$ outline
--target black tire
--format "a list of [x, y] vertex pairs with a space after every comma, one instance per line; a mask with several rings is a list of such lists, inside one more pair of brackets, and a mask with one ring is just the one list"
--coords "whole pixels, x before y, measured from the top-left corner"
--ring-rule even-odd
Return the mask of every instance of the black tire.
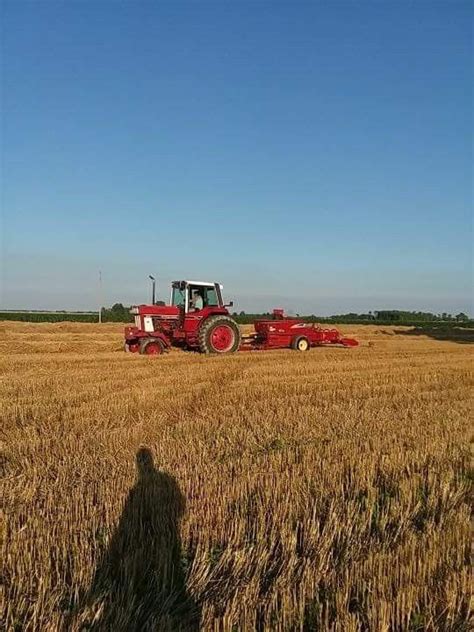
[[[198, 336], [199, 349], [201, 353], [212, 354], [234, 353], [239, 349], [241, 341], [241, 333], [238, 325], [231, 317], [227, 316], [215, 315], [206, 319], [201, 325]], [[213, 332], [219, 327], [226, 327], [233, 332], [233, 341], [231, 337], [229, 341], [229, 346], [222, 349], [217, 348], [213, 343]]]
[[[166, 348], [162, 341], [156, 338], [146, 337], [148, 338], [142, 338], [140, 342], [139, 353], [143, 355], [161, 355], [165, 352]], [[152, 347], [157, 350], [151, 351]]]
[[292, 341], [291, 347], [294, 350], [302, 352], [307, 351], [310, 349], [310, 343], [307, 337], [305, 336], [296, 336]]

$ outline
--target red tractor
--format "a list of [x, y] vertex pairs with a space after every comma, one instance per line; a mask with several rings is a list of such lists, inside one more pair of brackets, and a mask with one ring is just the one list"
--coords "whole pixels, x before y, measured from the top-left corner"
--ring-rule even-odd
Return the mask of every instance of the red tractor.
[[255, 321], [255, 333], [242, 338], [239, 326], [226, 310], [234, 303], [224, 304], [222, 296], [222, 284], [193, 281], [173, 281], [171, 289], [170, 305], [155, 304], [153, 291], [153, 300], [151, 305], [142, 305], [132, 308], [131, 312], [135, 318], [135, 325], [125, 327], [125, 350], [148, 355], [161, 354], [173, 346], [209, 353], [218, 354], [232, 353], [239, 350], [250, 351], [289, 348], [299, 351], [305, 351], [314, 346], [328, 345], [357, 346], [356, 340], [342, 336], [338, 330], [325, 328], [302, 321], [298, 318], [286, 317], [282, 309], [274, 309], [273, 318]]
[[172, 346], [176, 346], [207, 353], [232, 353], [239, 349], [241, 342], [241, 333], [238, 325], [231, 317], [227, 309], [232, 303], [225, 305], [222, 296], [222, 284], [187, 280], [172, 282], [170, 305], [142, 305], [132, 308], [131, 312], [135, 317], [135, 326], [125, 327], [125, 350], [133, 352], [139, 352], [143, 354], [161, 354]]

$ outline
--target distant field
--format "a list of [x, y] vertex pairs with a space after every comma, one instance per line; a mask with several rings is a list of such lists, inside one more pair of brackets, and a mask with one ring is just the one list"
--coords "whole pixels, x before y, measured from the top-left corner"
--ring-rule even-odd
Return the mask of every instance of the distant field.
[[7, 631], [147, 630], [262, 631], [325, 630], [344, 631], [469, 630], [469, 503], [472, 479], [469, 463], [473, 383], [470, 333], [443, 341], [410, 328], [344, 325], [342, 331], [361, 340], [356, 349], [319, 348], [302, 354], [290, 351], [242, 353], [220, 358], [177, 351], [156, 359], [122, 352], [122, 324], [0, 322], [0, 396], [6, 517], [3, 540], [5, 619]]

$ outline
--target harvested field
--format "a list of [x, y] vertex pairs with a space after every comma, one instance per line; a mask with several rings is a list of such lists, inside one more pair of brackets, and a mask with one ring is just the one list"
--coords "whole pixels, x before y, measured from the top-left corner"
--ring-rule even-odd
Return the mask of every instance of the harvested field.
[[409, 335], [409, 328], [342, 326], [343, 333], [357, 337], [362, 345], [356, 349], [320, 348], [301, 354], [290, 351], [244, 353], [214, 358], [178, 351], [161, 358], [122, 353], [122, 326], [72, 323], [38, 324], [3, 322], [0, 364], [5, 513], [3, 545], [4, 575], [3, 601], [5, 629], [17, 631], [95, 630], [330, 631], [469, 630], [469, 518], [471, 483], [469, 446], [472, 441], [472, 345]]

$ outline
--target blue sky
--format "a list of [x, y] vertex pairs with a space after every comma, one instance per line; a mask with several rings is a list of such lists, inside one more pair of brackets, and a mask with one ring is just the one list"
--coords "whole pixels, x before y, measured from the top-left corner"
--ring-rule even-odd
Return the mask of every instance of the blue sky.
[[3, 2], [1, 307], [5, 308], [86, 309], [96, 306], [98, 269], [102, 270], [104, 302], [141, 303], [149, 297], [148, 274], [158, 276], [160, 289], [177, 277], [222, 281], [237, 310], [270, 309], [275, 306], [316, 314], [389, 308], [472, 312], [472, 7], [470, 2], [100, 2], [16, 2]]

